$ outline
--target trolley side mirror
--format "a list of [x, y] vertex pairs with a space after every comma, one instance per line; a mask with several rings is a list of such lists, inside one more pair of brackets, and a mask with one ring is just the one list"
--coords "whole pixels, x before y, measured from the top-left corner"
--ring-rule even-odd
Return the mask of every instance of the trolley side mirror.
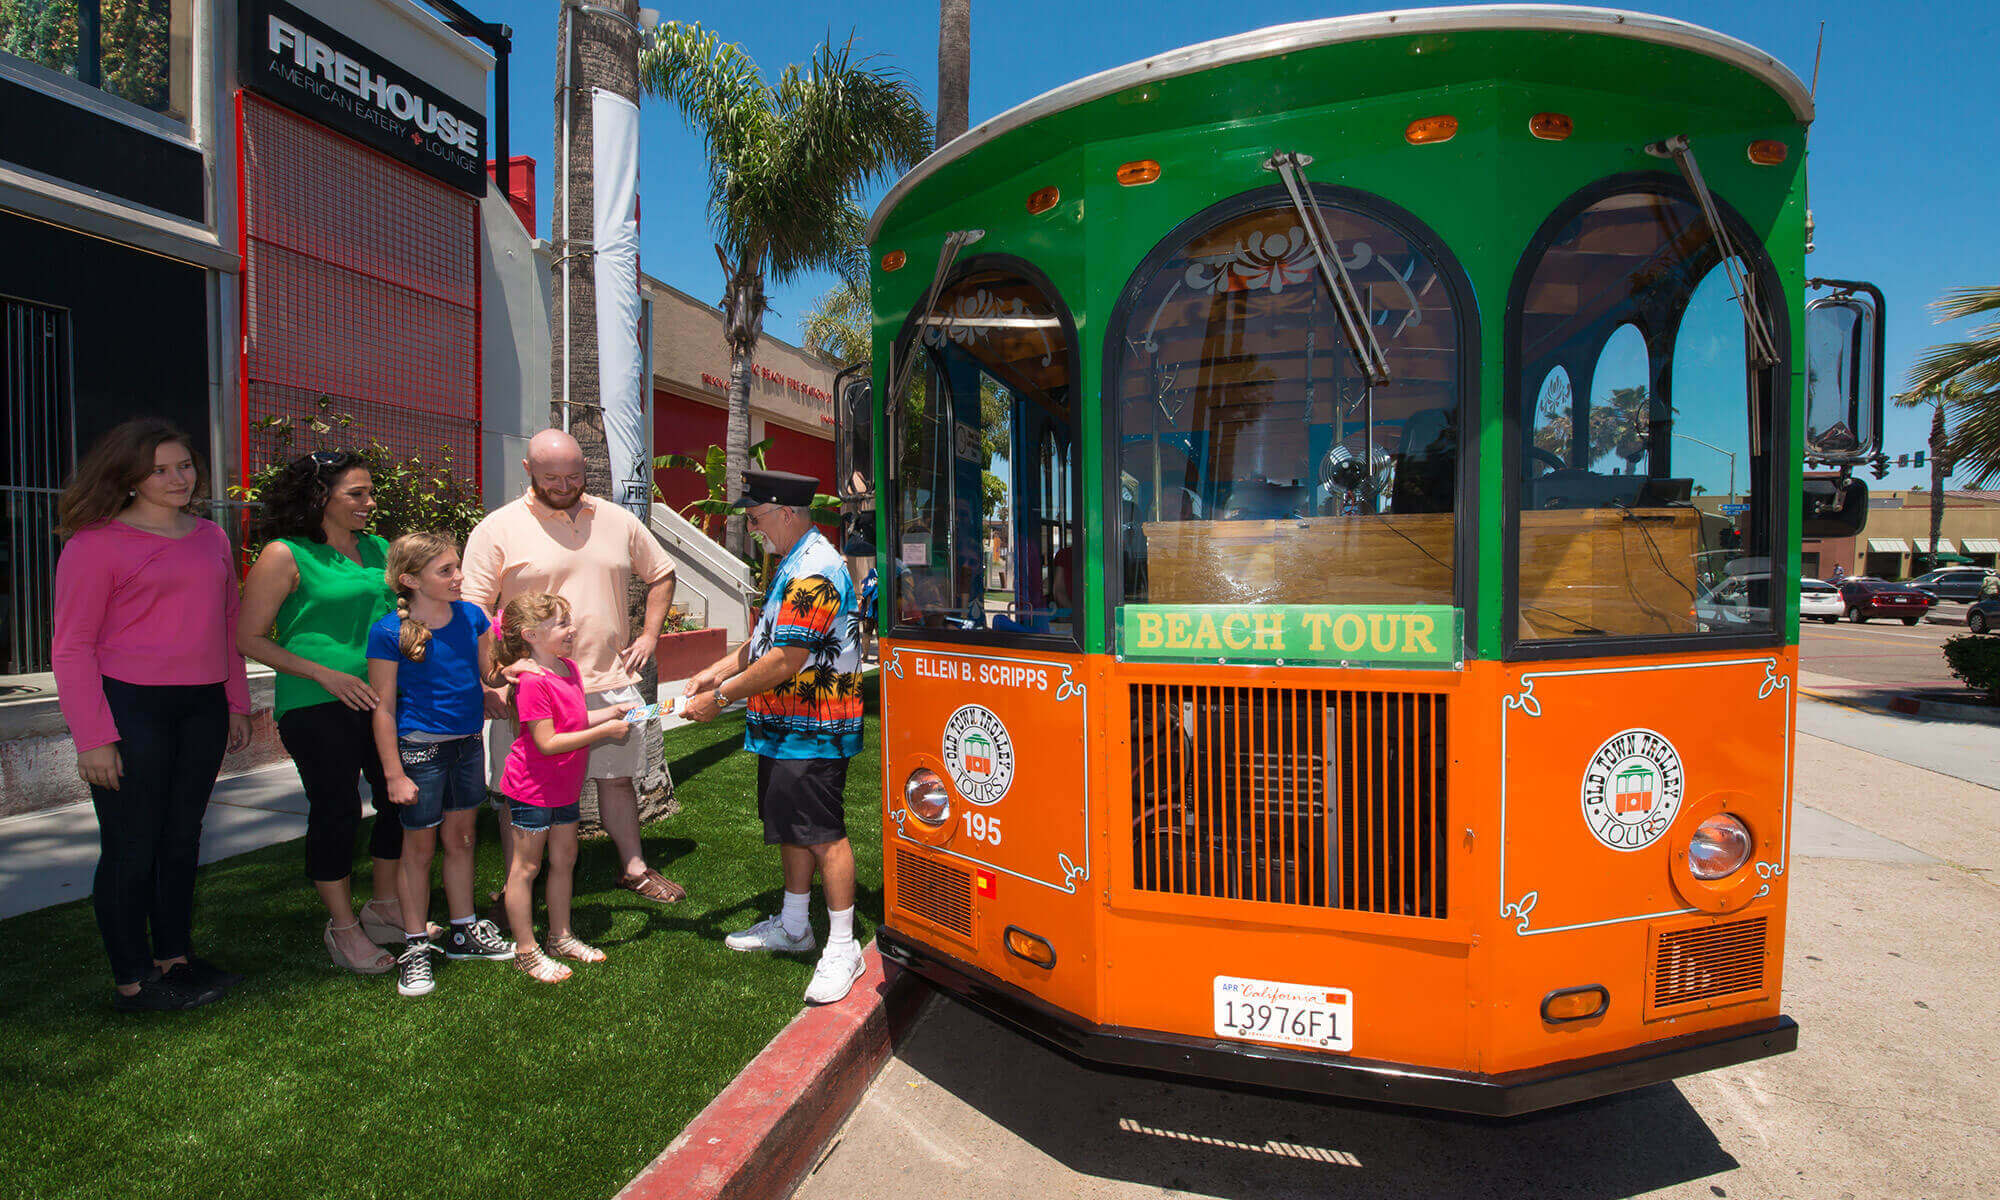
[[1844, 476], [1808, 476], [1803, 481], [1800, 520], [1801, 537], [1805, 539], [1833, 539], [1858, 536], [1865, 527], [1868, 513], [1868, 489], [1863, 481]]
[[836, 375], [833, 387], [834, 405], [834, 440], [837, 493], [842, 501], [864, 501], [872, 498], [874, 454], [872, 414], [872, 365], [866, 360], [846, 368]]
[[1849, 467], [1868, 461], [1880, 448], [1884, 408], [1883, 296], [1873, 284], [1849, 281], [1814, 279], [1807, 286], [1837, 288], [1832, 295], [1817, 298], [1806, 304], [1806, 422], [1804, 456], [1807, 462]]

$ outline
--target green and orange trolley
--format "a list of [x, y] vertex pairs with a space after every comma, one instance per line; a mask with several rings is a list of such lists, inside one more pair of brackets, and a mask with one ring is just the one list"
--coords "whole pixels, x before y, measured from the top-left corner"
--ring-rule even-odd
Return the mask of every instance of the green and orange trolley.
[[1871, 457], [1880, 414], [1880, 294], [1850, 283], [1806, 304], [1808, 91], [1786, 67], [1744, 43], [1681, 22], [1599, 9], [1526, 6], [1406, 11], [1281, 26], [1167, 53], [1051, 91], [955, 139], [896, 184], [870, 223], [875, 360], [838, 387], [843, 496], [872, 512], [879, 570], [887, 957], [1085, 1059], [1210, 1079], [1493, 1114], [1524, 1112], [1787, 1051], [1798, 1031], [1782, 1011], [1800, 531], [1864, 511], [1850, 467]]

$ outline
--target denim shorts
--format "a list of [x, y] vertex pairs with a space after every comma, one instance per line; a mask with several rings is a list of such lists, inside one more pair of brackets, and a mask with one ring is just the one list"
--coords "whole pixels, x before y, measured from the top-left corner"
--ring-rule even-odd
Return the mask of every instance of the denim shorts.
[[576, 802], [554, 807], [535, 805], [509, 798], [511, 820], [515, 829], [531, 832], [538, 832], [556, 825], [574, 825], [580, 821], [580, 805]]
[[405, 830], [427, 830], [441, 825], [445, 813], [476, 809], [485, 794], [483, 739], [479, 733], [448, 741], [432, 742], [399, 739], [398, 750], [405, 772], [417, 788], [417, 801], [400, 809], [400, 822]]

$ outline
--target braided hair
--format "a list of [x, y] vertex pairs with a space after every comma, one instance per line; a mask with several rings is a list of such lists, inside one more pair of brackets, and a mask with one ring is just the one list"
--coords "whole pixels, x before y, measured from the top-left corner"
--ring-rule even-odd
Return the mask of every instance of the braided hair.
[[433, 630], [411, 616], [411, 601], [415, 590], [403, 584], [402, 577], [418, 575], [441, 555], [455, 552], [457, 548], [451, 538], [433, 532], [419, 531], [403, 535], [390, 545], [386, 560], [385, 579], [397, 597], [396, 609], [400, 624], [399, 647], [403, 656], [414, 662], [423, 662], [427, 657]]

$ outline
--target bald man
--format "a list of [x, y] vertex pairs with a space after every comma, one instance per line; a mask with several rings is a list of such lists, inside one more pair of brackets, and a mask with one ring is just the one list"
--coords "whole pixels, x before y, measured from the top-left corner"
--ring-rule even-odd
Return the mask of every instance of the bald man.
[[[522, 594], [547, 591], [569, 602], [576, 633], [575, 658], [590, 707], [604, 707], [631, 696], [607, 698], [605, 693], [635, 687], [640, 670], [652, 657], [675, 590], [674, 567], [659, 542], [629, 510], [584, 492], [584, 458], [578, 443], [567, 433], [550, 428], [531, 438], [523, 465], [530, 479], [528, 493], [488, 515], [469, 535], [463, 552], [463, 597], [496, 617], [509, 601]], [[686, 892], [646, 864], [640, 834], [634, 778], [645, 766], [645, 732], [635, 729], [619, 742], [598, 742], [590, 751], [587, 775], [597, 786], [600, 820], [622, 859], [620, 886], [656, 903], [679, 901]], [[635, 637], [630, 630], [627, 604], [628, 582], [635, 575], [649, 586], [643, 626]], [[488, 690], [487, 712], [498, 720], [512, 717], [505, 693]], [[508, 809], [500, 808], [503, 842], [511, 848], [512, 831]], [[513, 738], [494, 737], [488, 743], [503, 753]]]

